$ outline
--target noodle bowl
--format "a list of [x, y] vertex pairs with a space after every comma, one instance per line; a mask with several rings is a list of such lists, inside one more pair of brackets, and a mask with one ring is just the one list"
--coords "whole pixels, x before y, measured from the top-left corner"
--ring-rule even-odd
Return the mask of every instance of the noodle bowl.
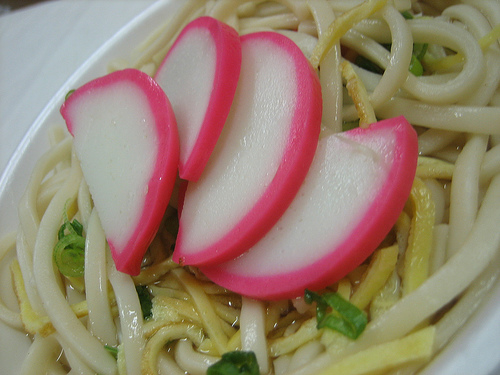
[[[380, 250], [395, 244], [402, 255], [387, 280], [362, 305], [371, 318], [368, 328], [355, 343], [334, 333], [315, 329], [314, 309], [301, 300], [266, 303], [251, 301], [208, 282], [197, 270], [177, 267], [169, 257], [175, 234], [171, 227], [174, 209], [167, 211], [164, 227], [150, 247], [142, 275], [133, 279], [116, 271], [106, 257], [104, 238], [79, 166], [71, 152], [71, 142], [60, 126], [51, 132], [52, 145], [36, 167], [20, 204], [20, 230], [2, 242], [8, 264], [17, 257], [17, 282], [24, 281], [25, 300], [39, 319], [32, 319], [4, 309], [0, 316], [7, 324], [30, 333], [33, 347], [23, 366], [24, 373], [32, 373], [48, 353], [65, 352], [56, 368], [84, 372], [135, 374], [159, 368], [162, 373], [203, 373], [208, 364], [216, 361], [224, 351], [239, 349], [251, 326], [260, 324], [265, 336], [264, 354], [254, 347], [263, 373], [314, 374], [349, 361], [368, 351], [412, 336], [412, 332], [429, 324], [435, 332], [430, 357], [434, 357], [451, 339], [496, 281], [498, 266], [500, 200], [499, 103], [500, 59], [497, 33], [483, 48], [477, 41], [492, 35], [500, 22], [500, 7], [497, 2], [466, 1], [456, 5], [413, 3], [414, 19], [407, 20], [400, 14], [410, 8], [410, 1], [395, 1], [349, 29], [318, 62], [325, 106], [323, 125], [329, 131], [341, 131], [344, 122], [357, 120], [357, 114], [344, 87], [339, 69], [341, 56], [352, 59], [359, 54], [377, 64], [385, 72], [381, 74], [355, 68], [369, 94], [370, 103], [379, 119], [403, 114], [419, 131], [420, 160], [417, 175], [423, 195], [415, 192], [413, 209], [410, 204]], [[181, 27], [195, 17], [208, 14], [227, 22], [243, 34], [260, 30], [276, 29], [295, 40], [307, 57], [314, 56], [317, 40], [328, 33], [328, 26], [354, 5], [352, 1], [281, 1], [264, 5], [241, 0], [236, 13], [233, 2], [186, 2], [172, 21], [160, 22], [161, 6], [150, 16], [160, 28], [125, 61], [111, 59], [125, 56], [111, 53], [100, 58], [111, 62], [110, 70], [133, 66], [152, 75]], [[85, 280], [66, 280], [53, 270], [51, 252], [67, 201], [74, 202], [67, 210], [83, 224], [89, 238], [99, 244], [88, 255]], [[434, 225], [431, 229], [434, 240], [428, 260], [429, 278], [414, 289], [405, 287], [405, 256], [415, 234], [418, 200], [432, 198]], [[331, 288], [355, 303], [365, 299], [360, 294], [374, 257]], [[425, 64], [428, 74], [417, 77], [407, 71], [414, 43], [427, 43], [431, 52]], [[153, 319], [143, 322], [134, 285], [146, 285], [154, 296]], [[429, 355], [414, 358], [407, 352], [398, 373], [413, 373], [419, 370]], [[87, 71], [75, 85], [103, 74], [96, 69]], [[460, 53], [464, 61], [447, 63], [449, 49]], [[108, 355], [103, 346], [118, 347], [118, 362]], [[381, 367], [388, 372], [399, 370], [396, 364], [387, 362]], [[45, 123], [62, 124], [56, 112]], [[152, 30], [135, 37], [137, 44]], [[59, 292], [63, 282], [69, 294]], [[84, 288], [86, 294], [69, 292]], [[435, 18], [419, 17], [420, 11]], [[381, 45], [391, 43], [390, 50]]]

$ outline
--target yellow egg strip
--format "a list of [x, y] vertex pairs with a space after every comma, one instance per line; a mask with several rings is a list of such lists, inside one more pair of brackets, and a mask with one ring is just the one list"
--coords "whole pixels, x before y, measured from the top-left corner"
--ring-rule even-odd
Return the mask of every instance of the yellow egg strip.
[[[32, 307], [27, 295], [23, 278], [19, 264], [15, 259], [11, 265], [11, 271], [13, 278], [15, 292], [19, 303], [21, 319], [27, 332], [33, 335], [38, 334], [45, 337], [55, 332], [55, 330], [48, 316], [39, 316]], [[79, 318], [88, 315], [87, 303], [84, 299], [84, 301], [71, 305], [71, 307], [75, 314]]]
[[347, 61], [343, 61], [340, 65], [341, 71], [343, 76], [346, 80], [346, 88], [353, 101], [359, 117], [359, 126], [365, 128], [369, 125], [377, 121], [374, 110], [370, 102], [369, 96], [364, 85], [355, 72], [351, 64]]
[[431, 326], [420, 330], [401, 339], [396, 340], [383, 344], [377, 345], [349, 356], [330, 366], [323, 370], [319, 375], [345, 375], [383, 373], [403, 364], [420, 360], [428, 359], [432, 354], [432, 349], [435, 336], [435, 327]]
[[368, 268], [364, 275], [362, 280], [356, 291], [352, 296], [350, 302], [361, 309], [365, 309], [376, 294], [385, 284], [396, 266], [398, 255], [398, 245], [397, 244], [377, 250], [373, 255]]
[[316, 329], [317, 323], [316, 317], [306, 320], [296, 332], [290, 335], [281, 337], [270, 342], [269, 347], [270, 352], [273, 357], [285, 354], [290, 353], [304, 344], [320, 336], [321, 334], [321, 330]]
[[429, 259], [432, 246], [433, 232], [435, 216], [435, 206], [431, 196], [431, 192], [420, 178], [415, 178], [410, 197], [413, 213], [408, 241], [408, 246], [405, 254], [404, 265], [404, 271], [402, 283], [403, 296], [414, 290], [426, 280], [429, 270]]

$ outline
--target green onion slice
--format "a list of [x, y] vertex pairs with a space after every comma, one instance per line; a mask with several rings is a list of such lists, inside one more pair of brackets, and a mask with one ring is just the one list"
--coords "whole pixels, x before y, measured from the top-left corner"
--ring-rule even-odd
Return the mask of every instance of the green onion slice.
[[[367, 322], [367, 318], [364, 312], [349, 302], [344, 299], [337, 293], [327, 293], [320, 295], [307, 289], [305, 292], [305, 301], [309, 304], [316, 302], [316, 308], [317, 328], [320, 329], [325, 327], [335, 330], [352, 339], [357, 339], [365, 329]], [[330, 312], [326, 312], [328, 308], [332, 308]]]
[[80, 277], [84, 275], [84, 271], [85, 253], [84, 255], [85, 242], [84, 238], [75, 234], [66, 235], [58, 241], [54, 249], [54, 259], [57, 266], [62, 274], [69, 277]]
[[67, 216], [67, 212], [65, 208], [63, 216], [63, 223], [58, 232], [58, 241], [54, 248], [53, 254], [54, 260], [60, 272], [67, 277], [82, 277], [84, 274], [85, 252], [85, 239], [83, 235], [83, 225], [76, 219], [70, 222]]
[[233, 351], [223, 354], [221, 360], [220, 360], [212, 365], [207, 369], [207, 375], [258, 375], [260, 374], [257, 360], [254, 352], [250, 351]]
[[423, 67], [421, 63], [415, 55], [412, 55], [409, 67], [410, 74], [411, 73], [416, 76], [422, 76], [424, 72], [424, 71]]

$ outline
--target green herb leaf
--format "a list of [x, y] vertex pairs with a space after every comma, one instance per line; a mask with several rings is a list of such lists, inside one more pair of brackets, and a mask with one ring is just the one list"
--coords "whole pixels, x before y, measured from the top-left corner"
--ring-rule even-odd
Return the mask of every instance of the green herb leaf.
[[[335, 330], [352, 339], [358, 338], [366, 327], [367, 322], [367, 318], [364, 312], [359, 309], [354, 305], [344, 299], [337, 293], [327, 293], [320, 295], [307, 289], [305, 292], [305, 301], [310, 304], [316, 302], [317, 306], [316, 308], [317, 328], [320, 329], [326, 327]], [[328, 307], [331, 311], [327, 312]]]
[[143, 318], [146, 320], [151, 318], [152, 316], [152, 306], [153, 308], [151, 294], [148, 289], [147, 286], [136, 286], [136, 289], [138, 294], [141, 307], [143, 315]]
[[221, 360], [210, 366], [207, 371], [207, 375], [259, 375], [259, 366], [254, 352], [248, 351], [234, 351], [223, 354]]

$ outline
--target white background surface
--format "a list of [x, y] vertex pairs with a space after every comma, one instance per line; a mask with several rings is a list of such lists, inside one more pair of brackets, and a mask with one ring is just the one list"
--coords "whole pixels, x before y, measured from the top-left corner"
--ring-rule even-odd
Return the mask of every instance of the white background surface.
[[[124, 25], [154, 1], [152, 0], [60, 0], [29, 7], [0, 16], [0, 173], [4, 170], [11, 156], [26, 132], [51, 98], [69, 77], [96, 49], [113, 35]], [[500, 289], [496, 289], [488, 303], [494, 309], [494, 313], [480, 314], [473, 324], [469, 324], [456, 341], [444, 355], [449, 358], [444, 367], [438, 365], [431, 370], [430, 374], [449, 374], [449, 375], [498, 373], [499, 368], [494, 369], [500, 358]], [[6, 369], [1, 365], [24, 353], [19, 343], [13, 344], [8, 336], [0, 332], [0, 370], [2, 375], [18, 374], [18, 368]]]

